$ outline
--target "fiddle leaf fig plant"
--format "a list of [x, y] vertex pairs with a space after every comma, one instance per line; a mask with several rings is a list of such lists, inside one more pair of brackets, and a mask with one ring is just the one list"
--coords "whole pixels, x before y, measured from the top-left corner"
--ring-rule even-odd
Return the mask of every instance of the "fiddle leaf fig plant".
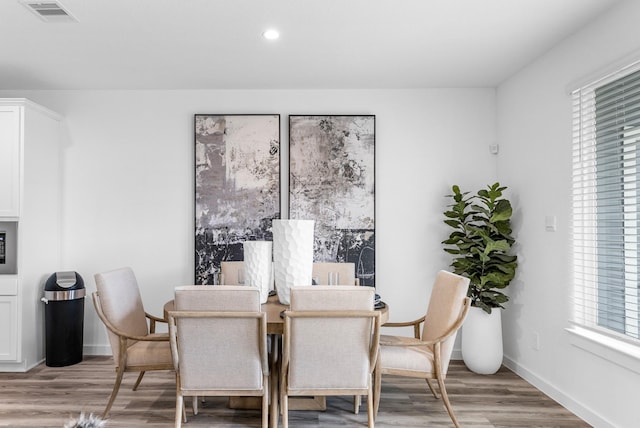
[[518, 257], [510, 253], [515, 240], [512, 236], [511, 220], [512, 208], [510, 201], [502, 196], [505, 188], [497, 182], [471, 196], [470, 192], [462, 192], [457, 184], [452, 186], [453, 193], [446, 196], [452, 200], [444, 214], [446, 218], [444, 222], [453, 229], [448, 238], [442, 242], [445, 246], [444, 251], [454, 256], [451, 266], [454, 272], [470, 279], [468, 293], [473, 305], [490, 314], [493, 308], [504, 308], [503, 304], [508, 301], [508, 297], [501, 290], [507, 287], [515, 275]]

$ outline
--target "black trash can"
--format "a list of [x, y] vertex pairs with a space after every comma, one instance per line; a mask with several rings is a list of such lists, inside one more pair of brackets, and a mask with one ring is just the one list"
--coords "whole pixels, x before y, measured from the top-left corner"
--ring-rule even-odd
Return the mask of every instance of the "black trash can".
[[86, 292], [83, 279], [77, 272], [55, 272], [47, 279], [42, 300], [45, 304], [45, 339], [46, 366], [57, 367], [72, 365], [82, 361], [84, 308], [84, 298]]

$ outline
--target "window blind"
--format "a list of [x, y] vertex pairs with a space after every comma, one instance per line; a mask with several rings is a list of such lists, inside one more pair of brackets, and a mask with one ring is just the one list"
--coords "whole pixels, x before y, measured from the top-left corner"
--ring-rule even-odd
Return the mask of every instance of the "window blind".
[[574, 323], [640, 344], [639, 338], [640, 274], [640, 162], [640, 65], [634, 65], [623, 76], [617, 73], [573, 92], [573, 157], [572, 230], [574, 304]]

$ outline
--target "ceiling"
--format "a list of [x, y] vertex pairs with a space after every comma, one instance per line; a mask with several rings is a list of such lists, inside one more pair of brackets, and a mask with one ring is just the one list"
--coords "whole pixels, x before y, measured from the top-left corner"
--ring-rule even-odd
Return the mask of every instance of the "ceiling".
[[[494, 87], [621, 0], [114, 0], [59, 0], [78, 21], [73, 23], [45, 23], [18, 0], [1, 0], [0, 5], [0, 89], [277, 89], [469, 87]], [[264, 40], [261, 33], [272, 26], [282, 33], [277, 41]]]

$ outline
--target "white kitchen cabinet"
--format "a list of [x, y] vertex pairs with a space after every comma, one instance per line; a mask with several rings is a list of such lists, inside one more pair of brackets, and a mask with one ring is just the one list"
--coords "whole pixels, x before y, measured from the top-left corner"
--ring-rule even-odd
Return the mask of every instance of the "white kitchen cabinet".
[[0, 361], [16, 361], [17, 357], [17, 304], [17, 296], [8, 296], [0, 295], [0, 325], [3, 326], [0, 330]]
[[19, 106], [11, 105], [0, 105], [0, 213], [0, 217], [17, 217], [19, 204], [20, 153], [21, 115], [21, 110]]
[[61, 116], [24, 98], [0, 99], [0, 230], [12, 228], [15, 232], [11, 234], [13, 242], [6, 242], [4, 250], [12, 254], [15, 264], [10, 270], [0, 268], [0, 352], [0, 371], [26, 371], [44, 360], [44, 304], [40, 301], [46, 279], [60, 267], [60, 190], [61, 186], [60, 165], [60, 144]]

